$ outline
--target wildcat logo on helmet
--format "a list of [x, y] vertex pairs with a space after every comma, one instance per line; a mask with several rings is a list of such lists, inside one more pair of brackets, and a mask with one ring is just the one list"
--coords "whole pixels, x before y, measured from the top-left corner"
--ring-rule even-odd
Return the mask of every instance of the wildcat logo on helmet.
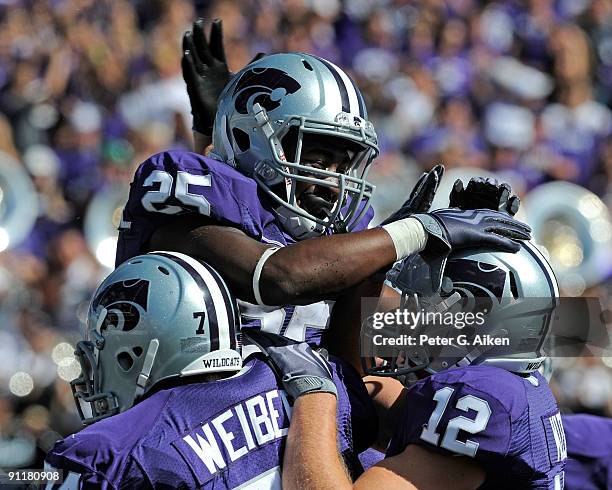
[[247, 71], [242, 75], [235, 88], [233, 94], [238, 94], [235, 100], [235, 108], [241, 114], [247, 114], [254, 104], [258, 103], [267, 111], [272, 111], [280, 106], [283, 100], [287, 95], [292, 94], [301, 88], [301, 85], [284, 71], [276, 68], [254, 68]]
[[91, 307], [96, 312], [101, 307], [106, 308], [107, 312], [105, 318], [100, 327], [100, 331], [111, 327], [124, 331], [129, 331], [135, 328], [140, 321], [141, 313], [147, 312], [149, 289], [149, 281], [140, 279], [122, 281], [111, 284], [98, 295]]

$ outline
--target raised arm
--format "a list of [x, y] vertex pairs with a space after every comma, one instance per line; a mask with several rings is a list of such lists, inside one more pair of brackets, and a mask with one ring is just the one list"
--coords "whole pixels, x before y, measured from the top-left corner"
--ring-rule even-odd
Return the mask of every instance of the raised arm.
[[193, 24], [192, 30], [184, 33], [182, 46], [183, 52], [181, 63], [183, 75], [190, 101], [193, 119], [194, 151], [203, 155], [206, 148], [212, 141], [212, 129], [217, 108], [217, 101], [221, 92], [232, 77], [228, 67], [223, 46], [222, 21], [217, 19], [212, 23], [209, 41], [207, 39], [204, 30], [204, 19], [197, 19]]
[[[212, 142], [212, 130], [217, 108], [217, 101], [223, 89], [230, 80], [232, 75], [229, 69], [224, 49], [222, 23], [221, 19], [215, 19], [212, 23], [208, 40], [204, 31], [205, 20], [200, 18], [193, 23], [192, 30], [184, 33], [182, 46], [183, 52], [181, 62], [183, 76], [192, 108], [193, 122], [194, 152], [205, 154], [207, 148]], [[260, 58], [264, 53], [258, 53], [251, 62]]]
[[271, 255], [263, 255], [271, 247], [253, 239], [236, 229], [207, 224], [189, 217], [179, 218], [157, 229], [150, 240], [150, 248], [180, 251], [207, 261], [223, 275], [241, 298], [252, 301], [259, 291], [261, 303], [269, 305], [304, 304], [327, 298], [362, 281], [384, 267], [389, 267], [397, 260], [426, 249], [434, 253], [446, 253], [452, 249], [480, 246], [489, 246], [508, 251], [516, 251], [519, 245], [512, 239], [529, 239], [530, 228], [501, 213], [487, 210], [465, 211], [449, 209], [402, 219], [378, 228], [360, 232], [312, 238], [279, 249]]
[[[266, 260], [261, 271], [259, 286], [263, 303], [267, 305], [306, 304], [330, 297], [364, 279], [380, 268], [395, 262], [396, 254], [392, 238], [381, 228], [356, 233], [309, 239], [280, 249]], [[195, 224], [192, 217], [184, 217], [155, 231], [149, 243], [149, 250], [175, 250], [203, 259], [214, 267], [225, 277], [233, 291], [242, 299], [255, 302], [253, 287], [254, 272], [264, 252], [272, 246], [254, 240], [238, 229], [225, 226]], [[417, 252], [422, 245], [416, 243], [413, 250]]]

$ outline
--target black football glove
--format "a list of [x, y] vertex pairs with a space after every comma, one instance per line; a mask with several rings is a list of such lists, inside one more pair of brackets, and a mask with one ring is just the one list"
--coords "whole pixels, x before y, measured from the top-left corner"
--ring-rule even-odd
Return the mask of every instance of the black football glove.
[[423, 173], [413, 188], [409, 197], [404, 203], [401, 208], [382, 222], [381, 226], [410, 216], [416, 213], [424, 213], [428, 212], [442, 178], [444, 171], [443, 165], [436, 165], [432, 170]]
[[432, 291], [439, 291], [442, 285], [444, 265], [451, 251], [466, 248], [488, 247], [498, 250], [515, 253], [519, 250], [520, 246], [517, 240], [530, 240], [531, 227], [514, 219], [504, 212], [485, 209], [469, 210], [463, 210], [455, 208], [447, 208], [434, 211], [427, 214], [416, 214], [412, 216], [421, 222], [428, 236], [425, 248], [421, 254], [429, 269]]
[[495, 179], [479, 177], [473, 177], [468, 183], [466, 188], [460, 179], [457, 179], [450, 194], [450, 202], [449, 207], [456, 207], [464, 210], [473, 209], [486, 209], [497, 210], [505, 212], [512, 216], [516, 214], [520, 205], [520, 200], [516, 195], [512, 195], [511, 187], [506, 183], [500, 183]]
[[[204, 19], [198, 19], [193, 24], [192, 31], [186, 31], [183, 37], [183, 54], [181, 62], [183, 77], [186, 84], [192, 110], [194, 130], [207, 136], [211, 136], [217, 108], [217, 102], [220, 94], [233, 75], [229, 70], [227, 63], [223, 45], [222, 21], [216, 18], [212, 23], [209, 41], [204, 32]], [[259, 52], [250, 62], [256, 61], [265, 55]]]
[[433, 252], [448, 253], [452, 250], [466, 248], [487, 247], [508, 252], [517, 252], [520, 247], [517, 240], [529, 240], [531, 231], [529, 226], [512, 218], [505, 213], [486, 209], [464, 210], [453, 208], [447, 208], [434, 211], [427, 214], [416, 214], [412, 216], [419, 220], [423, 225], [428, 236], [425, 252]]
[[322, 392], [333, 393], [337, 398], [337, 389], [333, 381], [331, 370], [325, 358], [313, 349], [305, 342], [297, 342], [282, 336], [250, 328], [246, 334], [265, 354], [268, 362], [279, 377], [288, 395], [295, 399], [307, 393]]
[[191, 105], [193, 118], [193, 130], [209, 136], [211, 135], [217, 107], [217, 101], [221, 92], [231, 78], [231, 74], [228, 68], [223, 46], [222, 21], [217, 19], [212, 24], [209, 42], [204, 32], [204, 19], [198, 19], [193, 24], [192, 31], [185, 32], [183, 39], [183, 54], [181, 62], [183, 77], [185, 81]]

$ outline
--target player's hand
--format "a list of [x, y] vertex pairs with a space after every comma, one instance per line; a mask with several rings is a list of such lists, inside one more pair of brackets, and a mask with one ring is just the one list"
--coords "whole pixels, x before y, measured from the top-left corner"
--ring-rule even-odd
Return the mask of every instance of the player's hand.
[[268, 362], [280, 378], [286, 391], [294, 400], [307, 393], [333, 393], [337, 398], [337, 389], [333, 381], [331, 370], [325, 358], [315, 351], [305, 342], [297, 342], [282, 336], [250, 328], [246, 334], [266, 355]]
[[383, 225], [394, 222], [400, 219], [408, 217], [416, 213], [424, 213], [428, 212], [443, 175], [445, 168], [441, 165], [436, 165], [432, 170], [423, 173], [415, 185], [409, 197], [404, 203], [401, 208], [386, 219], [380, 224]]
[[[184, 33], [182, 46], [183, 54], [181, 62], [183, 77], [186, 84], [192, 110], [194, 130], [207, 136], [211, 136], [217, 108], [217, 101], [222, 91], [233, 75], [229, 70], [224, 50], [223, 41], [222, 21], [216, 18], [212, 24], [208, 41], [204, 32], [204, 19], [200, 18], [193, 23], [192, 30]], [[251, 63], [263, 57], [265, 53], [259, 53], [249, 62]]]
[[495, 179], [479, 177], [473, 177], [468, 183], [466, 188], [460, 179], [457, 179], [450, 194], [450, 203], [449, 207], [456, 207], [464, 210], [473, 209], [487, 209], [503, 211], [513, 216], [517, 213], [520, 205], [520, 200], [517, 196], [512, 194], [512, 190], [509, 184], [505, 183], [501, 183]]
[[487, 209], [463, 210], [455, 208], [440, 209], [427, 214], [416, 214], [412, 216], [420, 221], [428, 235], [425, 252], [436, 252], [447, 253], [453, 250], [465, 248], [487, 247], [508, 252], [517, 252], [520, 248], [518, 240], [530, 240], [531, 227], [510, 217], [508, 214]]
[[191, 105], [193, 118], [193, 130], [209, 136], [211, 135], [217, 107], [217, 102], [219, 95], [230, 79], [231, 75], [226, 60], [223, 44], [222, 21], [218, 19], [213, 21], [209, 40], [207, 40], [204, 30], [204, 19], [200, 18], [193, 23], [192, 31], [185, 32], [183, 39], [182, 71]]

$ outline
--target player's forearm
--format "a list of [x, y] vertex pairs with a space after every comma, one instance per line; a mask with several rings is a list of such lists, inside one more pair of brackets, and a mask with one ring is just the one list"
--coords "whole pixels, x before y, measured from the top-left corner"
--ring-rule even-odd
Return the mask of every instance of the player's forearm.
[[[262, 254], [271, 246], [254, 239], [239, 229], [219, 224], [206, 217], [194, 218], [191, 214], [186, 214], [157, 229], [150, 238], [147, 250], [173, 250], [204, 260], [217, 269], [228, 282], [233, 292], [242, 300], [255, 302], [254, 282], [257, 282], [262, 302], [267, 305], [306, 304], [332, 298], [338, 293], [366, 279], [383, 267], [390, 267], [397, 258], [422, 250], [427, 240], [423, 226], [416, 220], [411, 218], [379, 228], [360, 232], [309, 239], [283, 247], [260, 264]], [[260, 270], [259, 280], [255, 281], [256, 270]], [[399, 228], [389, 230], [393, 225]]]
[[[286, 304], [303, 304], [327, 298], [361, 282], [384, 267], [390, 267], [397, 258], [396, 248], [389, 234], [382, 227], [355, 233], [322, 237], [303, 241], [281, 249], [267, 260], [261, 274], [260, 283], [264, 303], [269, 305]], [[420, 252], [420, 246], [415, 246], [413, 252]]]
[[406, 408], [406, 399], [407, 391], [401, 382], [391, 377], [367, 376], [363, 378], [364, 383], [376, 410], [378, 421], [378, 436], [376, 442], [376, 447], [382, 451], [386, 448], [393, 434], [397, 432], [398, 426], [401, 422]]
[[334, 395], [328, 393], [307, 394], [298, 398], [293, 408], [291, 422], [286, 444], [283, 463], [283, 489], [312, 490], [327, 490], [331, 488], [343, 490], [352, 488], [352, 484], [348, 476], [337, 449], [336, 428], [336, 413], [337, 401]]

